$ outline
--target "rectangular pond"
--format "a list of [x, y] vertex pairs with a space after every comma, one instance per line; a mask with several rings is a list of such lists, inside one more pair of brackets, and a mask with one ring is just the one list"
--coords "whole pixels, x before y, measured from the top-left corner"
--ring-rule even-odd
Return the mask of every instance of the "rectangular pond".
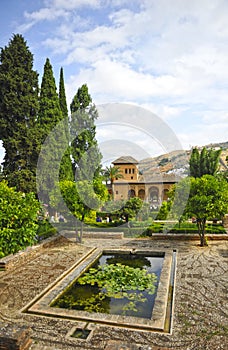
[[92, 312], [105, 313], [115, 315], [120, 315], [140, 317], [150, 319], [151, 317], [156, 295], [164, 258], [164, 254], [161, 256], [152, 256], [148, 253], [144, 254], [138, 254], [133, 252], [117, 253], [110, 252], [109, 254], [103, 253], [98, 259], [80, 278], [75, 280], [50, 306], [54, 307]]
[[[79, 321], [92, 322], [105, 325], [131, 328], [143, 330], [168, 331], [167, 326], [167, 315], [169, 315], [173, 304], [170, 300], [170, 291], [173, 261], [173, 251], [168, 249], [164, 251], [157, 251], [138, 249], [105, 249], [93, 248], [91, 251], [62, 275], [51, 285], [29, 303], [22, 311], [28, 313], [45, 316], [57, 317]], [[96, 280], [97, 276], [96, 273], [104, 270], [108, 268], [108, 274], [99, 278], [99, 287]], [[143, 286], [139, 284], [139, 280], [143, 281]], [[117, 280], [113, 277], [117, 275]], [[86, 281], [82, 280], [86, 277]], [[90, 281], [88, 284], [88, 277]]]

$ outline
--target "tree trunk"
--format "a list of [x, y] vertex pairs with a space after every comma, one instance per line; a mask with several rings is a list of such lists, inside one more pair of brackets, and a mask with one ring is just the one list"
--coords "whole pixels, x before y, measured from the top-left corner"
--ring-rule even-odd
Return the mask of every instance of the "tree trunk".
[[79, 238], [79, 242], [82, 243], [83, 229], [83, 221], [81, 221], [80, 234]]
[[80, 241], [78, 233], [78, 221], [76, 220], [75, 230], [76, 238], [76, 243]]
[[111, 192], [112, 200], [114, 200], [114, 187], [113, 180], [111, 180]]
[[207, 240], [205, 236], [205, 232], [206, 218], [200, 219], [198, 217], [197, 222], [198, 231], [200, 238], [200, 246], [206, 246], [208, 245]]

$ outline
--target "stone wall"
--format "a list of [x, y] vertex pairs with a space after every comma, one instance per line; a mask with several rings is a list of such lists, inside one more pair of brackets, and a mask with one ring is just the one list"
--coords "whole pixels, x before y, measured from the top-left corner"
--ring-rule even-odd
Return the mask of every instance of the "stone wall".
[[0, 350], [27, 350], [31, 347], [32, 341], [30, 337], [30, 329], [24, 326], [18, 326], [14, 324], [8, 324], [0, 322]]
[[41, 251], [44, 248], [51, 247], [55, 245], [64, 240], [68, 240], [66, 238], [60, 235], [56, 235], [54, 236], [49, 238], [45, 240], [39, 244], [31, 247], [28, 247], [24, 250], [17, 252], [19, 253], [9, 255], [0, 259], [0, 268], [1, 270], [5, 270], [16, 267], [17, 266], [21, 264], [26, 262]]

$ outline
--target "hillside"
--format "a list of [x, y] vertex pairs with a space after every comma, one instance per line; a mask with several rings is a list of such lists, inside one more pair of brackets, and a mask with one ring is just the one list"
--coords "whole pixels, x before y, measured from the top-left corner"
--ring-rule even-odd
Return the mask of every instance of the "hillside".
[[[144, 159], [139, 162], [139, 169], [141, 173], [145, 175], [166, 173], [167, 174], [174, 174], [178, 175], [183, 176], [188, 174], [189, 163], [189, 159], [191, 154], [191, 150], [181, 151], [178, 150], [155, 157], [148, 158]], [[227, 165], [226, 158], [228, 155], [228, 141], [226, 142], [210, 144], [205, 146], [208, 149], [212, 148], [214, 149], [221, 148], [222, 152], [220, 158], [220, 170], [222, 171], [227, 170]], [[198, 148], [203, 149], [203, 146]]]

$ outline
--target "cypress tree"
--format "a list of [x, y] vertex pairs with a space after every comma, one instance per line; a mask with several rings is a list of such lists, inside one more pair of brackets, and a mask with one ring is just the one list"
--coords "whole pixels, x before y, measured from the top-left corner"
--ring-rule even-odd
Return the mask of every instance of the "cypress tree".
[[0, 138], [5, 149], [5, 155], [3, 165], [4, 176], [7, 180], [10, 186], [16, 186], [17, 189], [25, 192], [35, 191], [35, 176], [36, 166], [39, 148], [39, 140], [35, 124], [38, 110], [38, 73], [33, 70], [33, 56], [29, 49], [25, 40], [20, 34], [15, 34], [7, 46], [1, 49], [0, 58], [0, 118]]
[[199, 166], [200, 172], [200, 177], [206, 174], [209, 174], [208, 163], [208, 153], [205, 147], [204, 146], [200, 153], [200, 162]]
[[190, 167], [190, 176], [195, 177], [199, 177], [200, 175], [200, 154], [198, 148], [193, 148], [191, 154], [189, 163]]
[[221, 153], [221, 149], [217, 150], [212, 149], [208, 150], [204, 146], [200, 153], [197, 148], [193, 148], [190, 158], [190, 176], [192, 176], [196, 178], [200, 177], [204, 175], [215, 175], [218, 170], [219, 164], [219, 158]]
[[38, 124], [41, 131], [42, 150], [39, 159], [37, 174], [37, 182], [40, 199], [48, 204], [50, 191], [54, 190], [59, 181], [60, 166], [61, 164], [63, 154], [68, 145], [66, 130], [66, 124], [61, 109], [51, 63], [47, 57], [44, 67], [44, 71], [42, 79], [40, 97], [40, 106], [38, 118]]
[[[66, 122], [66, 134], [69, 141], [69, 132], [68, 115], [68, 111], [66, 99], [65, 89], [64, 80], [63, 69], [62, 66], [60, 70], [59, 91], [59, 100], [60, 108], [62, 112], [63, 118], [65, 118]], [[60, 180], [73, 180], [73, 171], [72, 164], [70, 156], [70, 145], [66, 150], [63, 156], [60, 167]]]
[[40, 105], [39, 108], [38, 123], [42, 131], [42, 136], [43, 142], [49, 133], [57, 124], [63, 117], [60, 106], [55, 80], [54, 78], [52, 66], [49, 59], [47, 58], [44, 66], [44, 70], [42, 79], [40, 95], [39, 101]]
[[63, 68], [61, 67], [60, 71], [59, 88], [59, 102], [63, 117], [66, 118], [68, 117], [68, 110], [67, 106], [65, 90], [64, 77], [63, 72]]

